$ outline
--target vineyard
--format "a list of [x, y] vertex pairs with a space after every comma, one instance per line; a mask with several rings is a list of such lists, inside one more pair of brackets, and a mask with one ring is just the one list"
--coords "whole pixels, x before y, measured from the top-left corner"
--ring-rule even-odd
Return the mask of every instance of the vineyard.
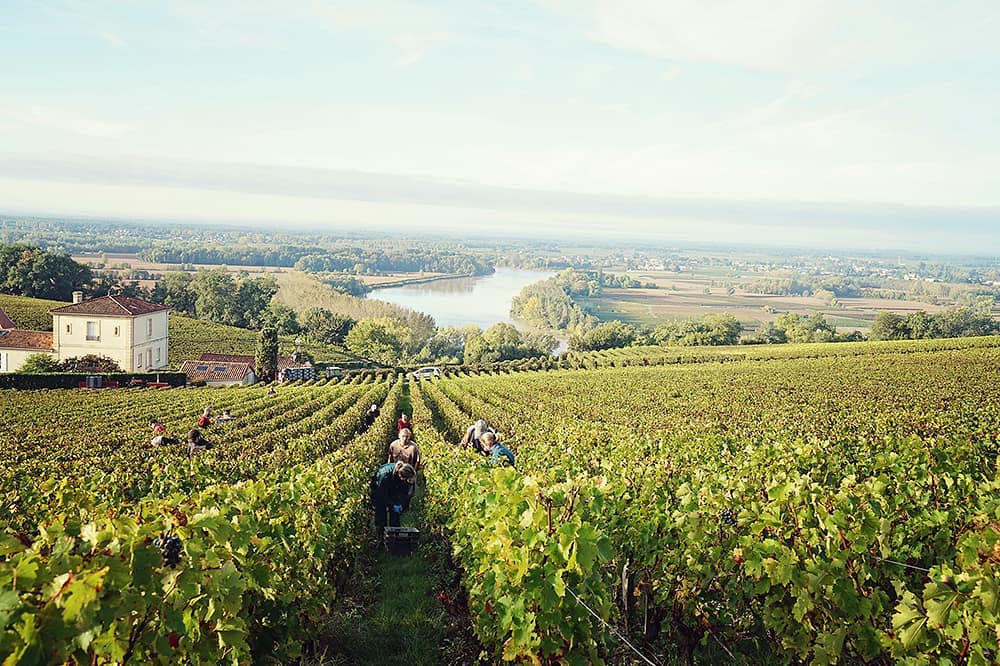
[[[331, 604], [370, 532], [366, 487], [403, 404], [409, 405], [425, 462], [422, 532], [449, 542], [476, 635], [492, 660], [532, 663], [997, 663], [1000, 638], [1000, 480], [996, 475], [1000, 433], [1000, 350], [995, 339], [683, 351], [654, 348], [589, 353], [482, 373], [452, 372], [444, 379], [415, 382], [368, 380], [283, 386], [272, 396], [265, 388], [15, 392], [1, 394], [4, 428], [0, 435], [0, 644], [1, 663], [239, 663], [295, 660]], [[207, 429], [215, 448], [190, 458], [182, 447], [150, 448], [148, 420], [155, 417], [181, 438], [205, 405], [232, 409], [238, 420]], [[481, 457], [455, 446], [467, 426], [479, 416], [493, 424], [517, 456], [517, 469], [491, 467]], [[372, 429], [360, 434], [363, 411], [377, 401], [383, 413]]]

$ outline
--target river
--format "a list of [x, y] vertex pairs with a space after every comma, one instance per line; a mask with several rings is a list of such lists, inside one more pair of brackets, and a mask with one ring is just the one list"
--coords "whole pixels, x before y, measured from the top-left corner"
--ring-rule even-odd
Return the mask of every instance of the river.
[[[552, 277], [556, 273], [549, 271], [535, 271], [505, 268], [497, 268], [493, 275], [437, 280], [429, 282], [372, 290], [367, 297], [400, 305], [431, 315], [439, 327], [476, 325], [485, 330], [497, 322], [509, 323], [523, 330], [523, 325], [511, 319], [510, 314], [511, 301], [526, 285]], [[563, 342], [557, 352], [566, 349]]]

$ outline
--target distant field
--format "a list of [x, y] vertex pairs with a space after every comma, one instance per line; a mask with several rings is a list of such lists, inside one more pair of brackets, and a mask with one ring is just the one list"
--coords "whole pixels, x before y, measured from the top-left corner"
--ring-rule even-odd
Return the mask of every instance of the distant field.
[[[688, 318], [712, 314], [728, 313], [738, 318], [748, 330], [774, 320], [780, 313], [793, 312], [802, 314], [821, 313], [839, 328], [847, 330], [866, 330], [879, 311], [911, 312], [921, 310], [937, 313], [947, 307], [922, 302], [897, 300], [850, 298], [839, 300], [839, 307], [833, 307], [823, 299], [812, 297], [777, 296], [748, 293], [737, 289], [730, 295], [727, 288], [718, 284], [724, 276], [693, 275], [654, 271], [631, 271], [629, 275], [643, 282], [654, 282], [658, 289], [608, 289], [598, 298], [578, 298], [582, 305], [602, 320], [620, 319], [634, 324], [655, 325], [670, 320]], [[729, 275], [728, 280], [735, 281], [744, 279]]]

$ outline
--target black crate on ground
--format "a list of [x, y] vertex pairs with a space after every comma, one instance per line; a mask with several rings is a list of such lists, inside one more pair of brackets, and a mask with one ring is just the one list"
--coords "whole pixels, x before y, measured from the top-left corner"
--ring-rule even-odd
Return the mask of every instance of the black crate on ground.
[[416, 550], [419, 539], [419, 529], [410, 527], [384, 527], [383, 542], [386, 549], [389, 553], [396, 555], [407, 555], [411, 554]]

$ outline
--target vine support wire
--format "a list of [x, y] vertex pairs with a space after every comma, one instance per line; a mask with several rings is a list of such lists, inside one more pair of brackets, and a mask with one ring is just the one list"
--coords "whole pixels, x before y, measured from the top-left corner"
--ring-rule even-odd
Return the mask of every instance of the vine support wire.
[[880, 561], [888, 563], [897, 565], [905, 568], [923, 572], [930, 573], [931, 571], [930, 569], [916, 566], [912, 565], [902, 562], [885, 558], [878, 558]]
[[609, 624], [595, 611], [582, 600], [572, 589], [566, 588], [569, 593], [573, 596], [575, 600], [610, 631], [621, 640], [647, 664], [650, 666], [659, 666], [647, 657], [641, 652], [626, 638], [614, 627]]

